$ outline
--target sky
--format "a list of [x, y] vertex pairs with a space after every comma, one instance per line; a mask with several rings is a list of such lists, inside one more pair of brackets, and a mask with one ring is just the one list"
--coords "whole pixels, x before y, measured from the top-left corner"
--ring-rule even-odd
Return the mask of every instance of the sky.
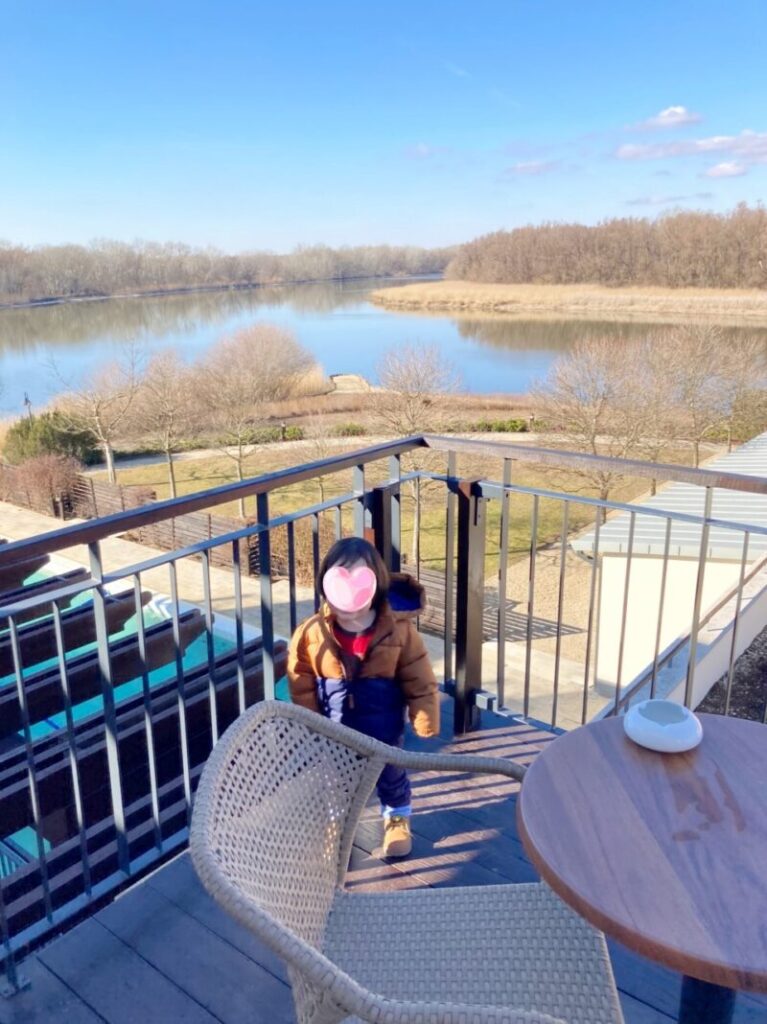
[[29, 246], [100, 239], [175, 241], [233, 251], [260, 248], [284, 253], [299, 245], [456, 244], [496, 230], [549, 221], [592, 223], [611, 217], [656, 217], [676, 208], [726, 212], [742, 201], [755, 205], [767, 195], [767, 0], [520, 0], [364, 3], [209, 0], [0, 0], [0, 239]]

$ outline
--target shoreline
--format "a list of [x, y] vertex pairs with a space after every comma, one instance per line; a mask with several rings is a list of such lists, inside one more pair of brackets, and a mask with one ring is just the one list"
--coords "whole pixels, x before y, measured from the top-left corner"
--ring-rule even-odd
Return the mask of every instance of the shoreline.
[[436, 315], [455, 314], [466, 317], [480, 316], [495, 319], [571, 320], [656, 323], [715, 322], [725, 325], [767, 328], [767, 293], [755, 290], [676, 289], [647, 287], [615, 288], [590, 284], [577, 285], [485, 284], [474, 282], [439, 281], [376, 290], [369, 295], [372, 302], [394, 312], [412, 312]]
[[[266, 288], [275, 288], [359, 281], [382, 280], [380, 275], [372, 276], [357, 276], [265, 282], [236, 282], [228, 284], [194, 285], [126, 292], [118, 292], [102, 295], [86, 295], [52, 296], [15, 302], [0, 302], [0, 312], [7, 310], [44, 308], [58, 305], [93, 302], [103, 302], [116, 299], [141, 299], [190, 294], [232, 291], [248, 291]], [[418, 276], [393, 276], [386, 279], [392, 282], [424, 280]]]

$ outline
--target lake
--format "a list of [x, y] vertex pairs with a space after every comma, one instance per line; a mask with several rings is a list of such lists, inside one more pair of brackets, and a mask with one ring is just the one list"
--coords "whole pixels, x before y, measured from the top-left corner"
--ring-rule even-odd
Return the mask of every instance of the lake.
[[7, 416], [23, 413], [25, 393], [36, 410], [92, 370], [117, 357], [127, 342], [135, 342], [148, 353], [175, 346], [191, 362], [220, 337], [257, 322], [272, 323], [291, 330], [328, 373], [357, 373], [374, 382], [380, 357], [385, 350], [407, 343], [435, 344], [460, 373], [465, 389], [477, 393], [524, 393], [536, 378], [544, 377], [553, 360], [591, 330], [630, 338], [658, 328], [637, 324], [532, 321], [391, 312], [369, 302], [369, 292], [393, 282], [366, 280], [136, 298], [87, 301], [0, 311], [0, 414]]

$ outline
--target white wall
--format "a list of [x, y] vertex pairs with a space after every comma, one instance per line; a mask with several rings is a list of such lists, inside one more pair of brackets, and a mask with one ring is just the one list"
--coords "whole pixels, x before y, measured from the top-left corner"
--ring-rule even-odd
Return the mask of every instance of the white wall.
[[[634, 556], [631, 566], [621, 680], [622, 690], [653, 661], [659, 612], [663, 561], [661, 557]], [[598, 633], [597, 637], [596, 682], [599, 689], [613, 688], [618, 678], [618, 664], [627, 561], [625, 555], [606, 555], [602, 559], [600, 578]], [[669, 559], [667, 573], [660, 643], [660, 651], [677, 638], [689, 632], [691, 627], [698, 568], [698, 559]], [[706, 564], [701, 610], [702, 614], [739, 581], [740, 562], [710, 562]]]

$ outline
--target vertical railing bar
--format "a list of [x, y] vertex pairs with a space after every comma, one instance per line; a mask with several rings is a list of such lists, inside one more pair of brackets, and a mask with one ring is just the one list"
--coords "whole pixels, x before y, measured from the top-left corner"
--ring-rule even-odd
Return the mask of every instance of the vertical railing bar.
[[558, 590], [557, 616], [552, 710], [552, 728], [556, 727], [557, 716], [561, 650], [564, 597], [566, 570], [566, 557], [568, 541], [569, 523], [569, 501], [565, 500], [563, 506], [562, 530], [560, 554], [560, 568]]
[[354, 520], [353, 527], [355, 536], [360, 538], [364, 537], [365, 519], [365, 469], [364, 464], [353, 467], [353, 491], [357, 499], [354, 505]]
[[708, 550], [713, 494], [713, 488], [709, 486], [706, 489], [704, 505], [704, 521], [701, 532], [701, 540], [696, 583], [692, 623], [690, 636], [689, 657], [686, 675], [684, 705], [689, 708], [692, 700], [696, 665], [699, 623], [703, 593], [705, 570]]
[[733, 682], [735, 656], [736, 652], [744, 583], [750, 537], [749, 533], [745, 531], [737, 593], [735, 614], [734, 614], [731, 646], [729, 658], [725, 700], [724, 715], [728, 716], [729, 712]]
[[456, 499], [454, 492], [454, 482], [457, 472], [457, 456], [451, 450], [448, 454], [447, 465], [447, 475], [449, 479], [446, 492], [446, 523], [444, 620], [445, 624], [444, 639], [444, 675], [446, 680], [452, 679], [454, 674], [453, 657], [453, 611], [454, 567]]
[[[290, 631], [292, 635], [296, 628], [297, 624], [297, 606], [296, 583], [294, 521], [290, 520], [287, 525], [288, 572], [289, 592], [289, 611]], [[338, 506], [337, 511], [339, 515], [337, 523], [340, 529], [340, 506]], [[337, 539], [340, 539], [340, 533], [337, 529]]]
[[533, 503], [531, 525], [530, 558], [528, 584], [528, 612], [526, 642], [523, 705], [523, 715], [528, 718], [529, 712], [531, 681], [531, 665], [534, 617], [535, 582], [537, 555], [537, 540], [539, 509], [539, 497], [536, 493], [533, 497]]
[[0, 992], [0, 998], [6, 995], [11, 997], [29, 985], [28, 979], [22, 977], [18, 972], [13, 949], [11, 942], [10, 930], [2, 886], [0, 886], [0, 932], [5, 953], [4, 957], [5, 973], [8, 985], [7, 992]]
[[88, 854], [81, 780], [77, 746], [77, 739], [74, 722], [64, 640], [60, 606], [57, 601], [52, 601], [52, 608], [59, 674], [65, 715], [68, 752], [77, 826], [80, 845], [84, 888], [87, 896], [91, 895], [91, 878]]
[[584, 682], [581, 723], [585, 725], [588, 715], [589, 676], [591, 667], [591, 653], [595, 616], [596, 583], [599, 558], [599, 545], [601, 521], [601, 510], [597, 510], [595, 518], [594, 543], [589, 594], [589, 609], [588, 613], [584, 676]]
[[505, 656], [506, 634], [509, 521], [510, 505], [510, 495], [507, 490], [511, 482], [512, 459], [503, 459], [503, 492], [501, 503], [498, 590], [499, 603], [498, 614], [497, 669], [496, 685], [498, 705], [503, 708], [506, 704], [505, 695]]
[[401, 566], [402, 541], [401, 532], [401, 496], [400, 492], [401, 472], [401, 458], [398, 454], [389, 458], [389, 482], [398, 486], [391, 488], [390, 498], [390, 534], [392, 565], [394, 571], [399, 571]]
[[210, 570], [210, 551], [207, 549], [202, 552], [203, 590], [208, 668], [208, 683], [209, 705], [212, 745], [215, 746], [219, 737], [217, 699], [217, 676], [214, 631], [214, 616], [213, 612]]
[[159, 804], [156, 753], [152, 707], [151, 683], [149, 678], [146, 643], [146, 636], [141, 599], [141, 584], [140, 571], [134, 574], [134, 602], [136, 609], [136, 625], [138, 645], [141, 668], [144, 727], [147, 749], [154, 837], [154, 841], [158, 851], [162, 850], [162, 835]]
[[[312, 562], [313, 570], [312, 577], [315, 582], [318, 579], [320, 563], [320, 552], [319, 513], [312, 513]], [[314, 613], [318, 612], [320, 607], [320, 596], [315, 586], [314, 589]]]
[[53, 914], [47, 861], [44, 845], [42, 827], [42, 811], [35, 760], [34, 748], [31, 733], [31, 722], [24, 683], [22, 661], [16, 618], [12, 615], [7, 619], [8, 623], [18, 700], [26, 753], [26, 764], [30, 798], [43, 890], [43, 899], [46, 917], [52, 922]]
[[417, 476], [414, 481], [415, 487], [416, 512], [413, 526], [414, 532], [414, 548], [416, 568], [416, 579], [420, 580], [421, 574], [421, 477]]
[[[245, 678], [243, 640], [243, 616], [242, 585], [239, 541], [235, 539], [232, 543], [232, 555], [233, 577], [235, 604], [235, 631], [237, 658], [238, 704], [238, 713], [242, 714], [246, 709]], [[263, 535], [259, 534], [259, 564], [262, 558], [262, 551]]]
[[655, 697], [662, 631], [662, 624], [664, 612], [670, 544], [672, 524], [672, 519], [669, 515], [666, 522], [662, 574], [660, 588], [658, 618], [656, 632], [655, 645], [651, 679], [650, 694], [651, 699]]
[[339, 541], [342, 537], [342, 510], [340, 504], [335, 507], [334, 519], [335, 525], [335, 539]]
[[112, 678], [108, 628], [103, 580], [103, 566], [99, 541], [88, 544], [90, 572], [96, 585], [92, 594], [99, 666], [102, 685], [102, 696], [104, 708], [104, 723], [109, 781], [118, 852], [118, 868], [129, 876], [131, 872], [121, 777], [117, 736], [116, 713]]
[[[260, 551], [261, 617], [263, 661], [263, 682], [265, 699], [275, 699], [275, 690], [274, 641], [273, 616], [273, 602], [271, 572], [271, 554], [269, 520], [269, 497], [267, 492], [257, 494], [257, 518], [262, 530], [260, 534]], [[313, 551], [315, 546], [313, 541]]]
[[622, 668], [627, 622], [627, 615], [630, 589], [630, 585], [636, 517], [636, 512], [631, 511], [630, 515], [624, 588], [622, 607], [622, 614], [616, 676], [616, 685], [614, 714], [618, 714], [622, 677]]
[[191, 783], [191, 777], [188, 742], [187, 712], [185, 694], [185, 678], [181, 645], [178, 597], [177, 567], [175, 559], [171, 559], [168, 564], [170, 580], [172, 624], [176, 671], [177, 704], [179, 717], [179, 736], [181, 751], [183, 781], [188, 823], [191, 819], [191, 806], [192, 802]]

